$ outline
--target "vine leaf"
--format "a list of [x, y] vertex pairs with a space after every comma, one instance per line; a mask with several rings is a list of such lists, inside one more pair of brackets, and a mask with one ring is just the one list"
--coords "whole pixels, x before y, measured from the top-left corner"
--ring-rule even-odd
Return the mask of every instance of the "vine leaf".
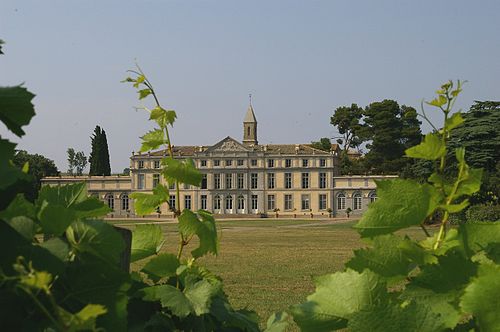
[[289, 316], [286, 312], [278, 312], [280, 313], [275, 313], [271, 315], [267, 321], [266, 326], [266, 330], [265, 328], [264, 332], [284, 332], [288, 326], [289, 324], [288, 320]]
[[210, 306], [212, 302], [212, 297], [220, 291], [220, 284], [213, 284], [205, 280], [196, 281], [186, 280], [187, 282], [183, 291], [170, 285], [165, 284], [145, 288], [141, 290], [144, 300], [149, 301], [160, 301], [162, 306], [171, 310], [173, 314], [181, 318], [185, 318], [190, 314], [200, 315], [205, 314], [210, 312]]
[[143, 89], [138, 91], [139, 95], [139, 100], [146, 98], [146, 97], [152, 93], [153, 92], [149, 89]]
[[428, 133], [424, 138], [423, 142], [417, 145], [406, 150], [405, 153], [407, 157], [423, 159], [430, 160], [435, 160], [440, 158], [444, 156], [446, 152], [446, 148], [444, 143], [437, 134], [433, 133]]
[[409, 226], [420, 225], [438, 206], [441, 199], [441, 195], [435, 188], [428, 184], [420, 184], [416, 181], [410, 180], [397, 179], [395, 180], [388, 180], [376, 181], [377, 187], [378, 200], [371, 204], [361, 219], [354, 227], [358, 230], [362, 237], [372, 237], [377, 235], [390, 233]]
[[157, 124], [162, 128], [166, 127], [166, 125], [171, 125], [172, 127], [175, 120], [177, 117], [176, 112], [173, 110], [166, 110], [159, 106], [156, 106], [155, 108], [151, 110], [150, 117], [149, 119], [152, 120], [156, 121]]
[[21, 127], [28, 125], [31, 119], [35, 114], [34, 107], [31, 100], [36, 96], [20, 85], [13, 87], [0, 87], [0, 119], [6, 126], [10, 130], [19, 137], [25, 135], [25, 133]]
[[107, 311], [106, 307], [102, 305], [92, 304], [88, 304], [82, 309], [78, 313], [72, 314], [60, 307], [58, 309], [59, 314], [70, 327], [69, 331], [82, 331], [95, 330], [96, 318], [108, 312]]
[[199, 246], [190, 253], [196, 258], [200, 257], [210, 252], [217, 256], [218, 252], [218, 246], [217, 231], [214, 217], [208, 212], [200, 209], [196, 214], [189, 210], [185, 209], [179, 217], [179, 230], [185, 239], [195, 235], [199, 238]]
[[460, 303], [463, 310], [474, 315], [478, 321], [480, 329], [486, 331], [498, 331], [500, 326], [500, 318], [498, 314], [500, 311], [500, 266], [491, 264], [481, 264], [479, 268], [478, 275], [466, 288]]
[[441, 331], [445, 329], [440, 315], [434, 311], [432, 307], [424, 303], [411, 302], [403, 307], [397, 303], [388, 302], [388, 303], [382, 302], [363, 309], [353, 315], [348, 324], [349, 331], [356, 332], [360, 332], [371, 331], [375, 332], [396, 331], [411, 331], [415, 332], [422, 331]]
[[387, 235], [378, 236], [373, 239], [373, 248], [369, 248], [359, 249], [354, 251], [354, 256], [350, 261], [345, 264], [346, 268], [350, 268], [361, 273], [365, 269], [369, 269], [383, 277], [396, 281], [405, 277], [412, 268], [410, 259], [405, 256], [403, 251], [399, 247], [403, 240], [395, 235], [389, 234]]
[[387, 296], [385, 285], [376, 274], [369, 270], [365, 270], [361, 273], [348, 269], [346, 271], [322, 276], [315, 279], [316, 291], [307, 297], [307, 302], [302, 304], [293, 306], [290, 311], [295, 321], [299, 326], [302, 331], [329, 331], [347, 327], [348, 320], [355, 313], [379, 301], [385, 300]]
[[135, 229], [132, 232], [131, 258], [131, 262], [132, 262], [157, 254], [160, 250], [164, 243], [163, 235], [160, 226], [156, 225], [137, 225]]
[[168, 188], [160, 184], [159, 184], [153, 189], [153, 193], [151, 194], [136, 192], [133, 193], [129, 196], [134, 199], [134, 208], [137, 214], [141, 215], [145, 215], [149, 214], [153, 212], [163, 203], [169, 201], [169, 193]]
[[162, 145], [168, 143], [168, 141], [164, 138], [164, 134], [162, 130], [160, 129], [156, 129], [154, 130], [149, 132], [141, 137], [142, 141], [143, 140], [140, 151], [145, 152], [156, 149]]
[[148, 275], [149, 279], [150, 279], [156, 283], [161, 279], [167, 277], [175, 276], [177, 268], [180, 266], [180, 263], [176, 256], [170, 253], [163, 253], [151, 259], [147, 263], [141, 271], [142, 272]]
[[455, 113], [450, 117], [448, 118], [447, 119], [445, 123], [446, 126], [449, 131], [459, 126], [464, 123], [465, 120], [463, 118], [461, 113], [459, 112]]
[[78, 221], [74, 223], [67, 229], [66, 234], [68, 241], [74, 250], [79, 254], [88, 253], [94, 256], [98, 257], [111, 264], [118, 265], [122, 253], [125, 247], [121, 235], [110, 225], [99, 220], [86, 220], [85, 222], [81, 221]]
[[167, 157], [161, 160], [164, 167], [163, 174], [167, 181], [173, 183], [176, 181], [186, 184], [190, 184], [195, 186], [199, 186], [202, 179], [202, 175], [196, 168], [192, 159], [188, 158], [189, 159], [178, 160], [171, 157]]

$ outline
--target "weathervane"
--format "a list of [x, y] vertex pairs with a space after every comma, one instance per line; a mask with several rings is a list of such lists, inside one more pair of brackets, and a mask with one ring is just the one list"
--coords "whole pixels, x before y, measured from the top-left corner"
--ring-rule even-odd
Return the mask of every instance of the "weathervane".
[[252, 105], [252, 95], [250, 92], [249, 97], [249, 103], [251, 107]]

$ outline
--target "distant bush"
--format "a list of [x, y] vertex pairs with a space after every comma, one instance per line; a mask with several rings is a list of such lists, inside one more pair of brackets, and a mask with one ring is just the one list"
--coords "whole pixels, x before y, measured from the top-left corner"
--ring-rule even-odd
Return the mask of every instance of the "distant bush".
[[477, 205], [469, 207], [465, 214], [467, 222], [478, 222], [487, 221], [494, 222], [500, 220], [500, 205]]

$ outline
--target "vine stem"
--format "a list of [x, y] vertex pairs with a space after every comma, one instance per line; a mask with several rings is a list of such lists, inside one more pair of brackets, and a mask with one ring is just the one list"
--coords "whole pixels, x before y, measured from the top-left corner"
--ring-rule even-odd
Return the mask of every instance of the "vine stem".
[[[149, 88], [154, 99], [157, 107], [163, 109], [157, 96], [153, 86], [144, 73], [138, 64], [136, 62], [136, 66], [138, 70], [138, 73], [144, 77], [144, 85]], [[166, 146], [170, 157], [173, 159], [174, 158], [173, 147], [172, 147], [167, 124], [163, 126], [164, 137], [167, 142]], [[180, 211], [180, 194], [179, 181], [175, 180], [176, 199], [175, 203], [174, 212], [175, 217], [178, 218]], [[182, 255], [183, 249], [186, 244], [186, 242], [182, 233], [183, 232], [179, 232], [180, 236], [177, 257], [179, 261]], [[177, 287], [179, 286], [177, 282]]]

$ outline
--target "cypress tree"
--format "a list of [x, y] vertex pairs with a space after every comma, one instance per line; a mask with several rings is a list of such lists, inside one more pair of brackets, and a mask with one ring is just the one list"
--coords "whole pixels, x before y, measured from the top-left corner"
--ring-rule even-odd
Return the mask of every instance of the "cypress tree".
[[110, 175], [111, 173], [110, 161], [109, 152], [106, 134], [104, 130], [102, 130], [101, 135], [101, 144], [102, 148], [100, 152], [101, 166], [101, 171], [102, 175]]
[[111, 173], [108, 146], [105, 131], [98, 126], [97, 125], [91, 138], [91, 145], [92, 149], [91, 153], [89, 157], [90, 168], [89, 175], [110, 175]]

